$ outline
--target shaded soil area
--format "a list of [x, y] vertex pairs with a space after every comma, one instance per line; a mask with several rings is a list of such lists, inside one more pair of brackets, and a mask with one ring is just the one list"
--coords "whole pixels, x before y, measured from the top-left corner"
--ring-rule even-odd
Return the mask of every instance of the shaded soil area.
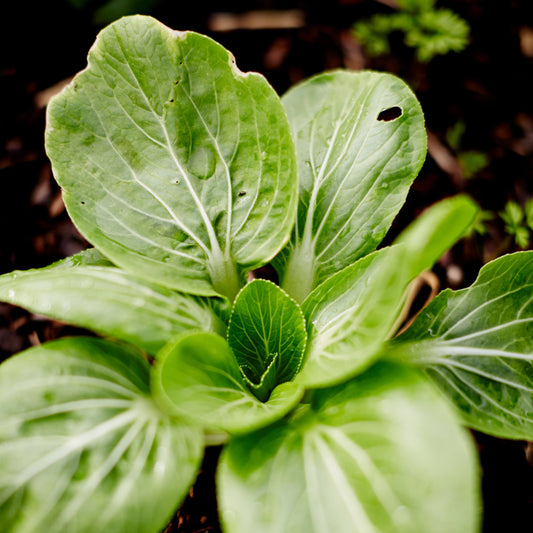
[[[428, 64], [421, 64], [397, 34], [392, 36], [392, 54], [371, 59], [349, 31], [352, 24], [373, 14], [394, 12], [393, 1], [331, 0], [324, 9], [324, 2], [238, 1], [204, 2], [177, 8], [183, 3], [151, 0], [137, 5], [151, 6], [150, 13], [172, 28], [207, 33], [233, 52], [241, 69], [261, 71], [280, 94], [302, 79], [329, 68], [369, 68], [397, 73], [411, 85], [423, 105], [429, 134], [429, 155], [391, 232], [392, 237], [429, 204], [458, 192], [468, 192], [488, 214], [483, 229], [457, 244], [434, 268], [443, 287], [459, 288], [471, 284], [484, 262], [519, 249], [500, 215], [509, 199], [523, 206], [533, 195], [533, 3], [528, 0], [511, 0], [506, 2], [468, 1], [444, 1], [439, 4], [461, 15], [471, 26], [471, 43], [464, 52], [437, 57]], [[13, 31], [0, 35], [0, 86], [2, 107], [0, 125], [0, 272], [44, 266], [88, 246], [69, 221], [43, 148], [46, 103], [53, 89], [86, 66], [86, 54], [101, 26], [94, 18], [101, 1], [58, 1], [33, 5], [11, 2], [3, 9]], [[533, 450], [528, 443], [505, 441], [476, 434], [483, 469], [484, 533], [531, 530], [533, 514]], [[42, 318], [6, 304], [0, 304], [0, 359], [26, 348], [60, 336], [82, 333], [79, 329]], [[213, 476], [219, 449], [209, 450], [196, 485], [165, 533], [219, 531]], [[461, 163], [466, 153], [482, 154], [486, 165], [472, 174]]]

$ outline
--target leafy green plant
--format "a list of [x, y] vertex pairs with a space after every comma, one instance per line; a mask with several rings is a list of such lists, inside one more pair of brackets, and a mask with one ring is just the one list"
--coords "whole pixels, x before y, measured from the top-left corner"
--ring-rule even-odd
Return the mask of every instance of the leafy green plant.
[[489, 164], [489, 156], [483, 152], [476, 150], [464, 150], [461, 148], [462, 138], [465, 132], [466, 126], [463, 121], [458, 121], [446, 131], [446, 139], [448, 144], [455, 152], [464, 178], [469, 179], [474, 177]]
[[[156, 532], [163, 528], [193, 483], [206, 443], [225, 443], [216, 477], [222, 528], [229, 533], [335, 531], [469, 533], [479, 528], [479, 471], [471, 439], [458, 420], [495, 436], [533, 439], [532, 325], [533, 254], [525, 252], [506, 256], [486, 265], [470, 289], [442, 292], [401, 336], [394, 337], [411, 281], [428, 268], [466, 231], [476, 216], [477, 206], [465, 195], [447, 199], [427, 210], [389, 246], [375, 250], [388, 230], [425, 158], [426, 144], [423, 115], [415, 96], [402, 81], [386, 73], [337, 71], [321, 74], [292, 88], [281, 100], [260, 74], [239, 72], [230, 53], [210, 39], [195, 33], [172, 31], [150, 17], [124, 18], [102, 31], [89, 55], [89, 66], [48, 106], [46, 146], [70, 216], [94, 248], [45, 268], [0, 276], [0, 299], [96, 331], [105, 338], [79, 337], [56, 340], [15, 355], [0, 366], [0, 519], [4, 532]], [[259, 278], [247, 283], [248, 273], [269, 262], [277, 268], [281, 286]]]
[[389, 14], [377, 14], [369, 19], [357, 22], [354, 26], [354, 32], [356, 37], [365, 47], [369, 54], [378, 56], [390, 53], [390, 35], [396, 32], [404, 33], [404, 41], [407, 46], [415, 49], [418, 60], [422, 62], [428, 62], [438, 55], [443, 55], [453, 51], [460, 52], [468, 45], [469, 27], [465, 21], [449, 9], [436, 9], [434, 0], [398, 0], [398, 12]]
[[511, 236], [518, 247], [525, 249], [529, 247], [531, 235], [531, 231], [533, 231], [533, 199], [528, 199], [523, 207], [513, 200], [507, 201], [504, 210], [499, 214], [504, 223], [506, 233]]

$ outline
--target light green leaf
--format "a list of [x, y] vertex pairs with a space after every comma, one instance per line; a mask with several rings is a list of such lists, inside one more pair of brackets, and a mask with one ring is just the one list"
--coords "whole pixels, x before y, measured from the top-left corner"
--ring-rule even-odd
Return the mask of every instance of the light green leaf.
[[321, 282], [376, 248], [389, 228], [423, 162], [426, 151], [426, 137], [422, 112], [418, 101], [404, 82], [387, 73], [336, 71], [319, 75], [294, 87], [283, 98], [295, 141], [300, 177], [300, 199], [295, 230], [288, 246], [276, 260], [275, 265], [280, 275], [281, 286], [300, 302]]
[[293, 383], [288, 382], [275, 387], [267, 401], [261, 402], [252, 394], [243, 378], [237, 361], [227, 342], [222, 337], [209, 333], [198, 332], [181, 335], [171, 342], [158, 354], [152, 377], [152, 384], [157, 400], [168, 412], [180, 415], [203, 424], [209, 429], [215, 429], [235, 433], [248, 432], [271, 423], [283, 417], [295, 407], [303, 396], [303, 388]]
[[321, 387], [339, 383], [370, 366], [378, 355], [381, 347], [392, 327], [401, 307], [402, 297], [409, 280], [405, 277], [405, 258], [403, 245], [386, 248], [368, 255], [335, 275], [315, 289], [303, 304], [302, 308], [307, 322], [308, 336], [308, 343], [303, 367], [296, 380], [307, 387]]
[[380, 364], [350, 383], [314, 393], [311, 409], [293, 415], [291, 419], [255, 433], [232, 440], [223, 452], [217, 475], [218, 499], [224, 530], [230, 533], [312, 533], [336, 532], [379, 533], [476, 533], [478, 529], [478, 473], [474, 448], [467, 434], [459, 427], [446, 402], [427, 380], [414, 371], [398, 365]]
[[220, 293], [233, 299], [243, 281], [242, 272], [268, 262], [288, 240], [296, 212], [297, 182], [294, 149], [285, 113], [276, 93], [260, 74], [239, 72], [230, 53], [211, 39], [192, 32], [174, 32], [150, 17], [138, 16], [122, 18], [102, 31], [89, 54], [89, 65], [48, 107], [46, 145], [55, 176], [62, 187], [68, 212], [81, 233], [116, 264], [147, 280], [190, 293], [209, 295]]
[[416, 277], [419, 273], [432, 267], [435, 262], [464, 235], [475, 221], [479, 210], [477, 204], [467, 196], [459, 195], [441, 201], [431, 207], [424, 212], [410, 225], [400, 235], [395, 242], [402, 243], [406, 246], [406, 253], [409, 258], [410, 278]]
[[394, 332], [394, 326], [401, 310], [408, 285], [417, 275], [431, 266], [468, 228], [476, 217], [477, 206], [467, 196], [458, 196], [440, 202], [429, 208], [400, 235], [395, 246], [383, 249], [365, 257], [331, 277], [314, 290], [302, 306], [307, 323], [309, 340], [303, 368], [297, 380], [306, 386], [328, 386], [339, 382], [365, 369], [378, 357], [380, 348], [388, 335]]
[[228, 327], [228, 341], [244, 376], [254, 388], [259, 398], [267, 397], [275, 386], [292, 379], [300, 368], [306, 344], [306, 330], [304, 316], [299, 306], [282, 290], [273, 283], [265, 280], [257, 279], [245, 286], [236, 298]]
[[109, 263], [92, 249], [45, 268], [14, 272], [0, 276], [0, 300], [23, 307], [31, 311], [127, 341], [153, 354], [178, 333], [187, 329], [198, 328], [225, 333], [225, 325], [214, 311], [212, 303], [207, 299], [179, 293], [145, 281], [113, 266], [98, 266]]
[[472, 428], [501, 437], [533, 440], [533, 252], [522, 252], [502, 257], [483, 267], [477, 280], [470, 288], [454, 292], [449, 290], [444, 291], [429, 304], [405, 333], [393, 341], [384, 352], [423, 366], [426, 372], [437, 382], [459, 409], [466, 423]]
[[161, 529], [184, 497], [194, 479], [202, 454], [202, 432], [168, 417], [159, 411], [149, 396], [148, 385], [149, 365], [134, 348], [97, 339], [79, 337], [57, 341], [27, 350], [0, 365], [0, 522], [4, 533], [132, 533], [154, 533]]

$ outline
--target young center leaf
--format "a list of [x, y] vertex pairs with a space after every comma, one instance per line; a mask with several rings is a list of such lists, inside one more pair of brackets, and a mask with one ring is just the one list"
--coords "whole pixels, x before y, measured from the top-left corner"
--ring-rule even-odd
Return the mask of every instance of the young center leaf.
[[81, 337], [56, 341], [27, 350], [0, 365], [0, 522], [5, 533], [53, 532], [102, 533], [155, 533], [163, 527], [186, 494], [194, 478], [202, 456], [203, 435], [200, 431], [160, 412], [149, 395], [148, 383], [149, 371], [148, 364], [135, 349], [103, 340]]
[[45, 268], [14, 272], [0, 276], [0, 300], [23, 307], [33, 312], [60, 320], [129, 342], [153, 354], [165, 345], [168, 340], [180, 332], [194, 327], [225, 334], [225, 325], [214, 309], [215, 300], [176, 292], [144, 280], [113, 266], [94, 250], [89, 250]]
[[268, 262], [286, 242], [293, 227], [297, 198], [296, 158], [286, 116], [277, 94], [260, 74], [239, 72], [230, 53], [209, 38], [192, 32], [175, 32], [150, 17], [137, 16], [120, 19], [102, 31], [89, 54], [88, 65], [48, 107], [46, 145], [55, 176], [62, 188], [67, 211], [82, 234], [117, 265], [147, 280], [190, 293], [206, 295], [222, 294], [232, 299], [243, 283], [242, 272]]
[[225, 339], [212, 333], [196, 332], [181, 335], [167, 345], [157, 356], [157, 363], [152, 374], [152, 384], [156, 399], [165, 410], [203, 424], [206, 428], [236, 433], [248, 432], [269, 424], [283, 417], [298, 404], [303, 395], [303, 388], [290, 381], [276, 386], [265, 402], [259, 400], [251, 391], [243, 376], [237, 360]]
[[406, 84], [388, 73], [335, 71], [319, 75], [292, 88], [283, 98], [296, 146], [300, 184], [300, 197], [296, 226], [289, 244], [277, 258], [275, 265], [280, 275], [281, 286], [300, 302], [322, 281], [371, 251], [380, 243], [405, 199], [409, 188], [424, 160], [426, 149], [426, 138], [423, 115], [418, 101]]
[[422, 311], [413, 324], [405, 333], [391, 342], [383, 352], [422, 366], [425, 370], [441, 387], [459, 409], [466, 423], [473, 428], [500, 437], [533, 440], [533, 252], [521, 252], [499, 258], [482, 268], [478, 278], [470, 288], [458, 291], [445, 290]]
[[306, 344], [306, 333], [305, 320], [301, 309], [287, 294], [273, 283], [265, 280], [256, 279], [244, 287], [235, 300], [228, 328], [228, 342], [232, 349], [245, 379], [258, 398], [264, 401], [276, 385], [289, 381], [295, 376], [300, 368]]
[[297, 412], [288, 420], [252, 434], [232, 440], [222, 453], [217, 475], [218, 497], [222, 523], [227, 533], [316, 533], [330, 531], [377, 533], [451, 533], [478, 533], [478, 473], [473, 446], [467, 434], [459, 427], [446, 402], [430, 382], [413, 370], [397, 365], [380, 363], [358, 378], [341, 386], [314, 392], [310, 409]]

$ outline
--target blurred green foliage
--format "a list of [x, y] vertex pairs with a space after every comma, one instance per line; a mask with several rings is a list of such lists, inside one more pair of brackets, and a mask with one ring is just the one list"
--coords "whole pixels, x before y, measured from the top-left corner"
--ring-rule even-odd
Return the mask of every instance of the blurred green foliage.
[[450, 10], [435, 7], [435, 0], [398, 0], [398, 11], [390, 14], [377, 14], [367, 20], [357, 22], [354, 26], [354, 34], [370, 55], [380, 56], [390, 53], [390, 35], [396, 32], [404, 33], [404, 41], [407, 46], [415, 49], [417, 59], [422, 62], [428, 62], [436, 56], [445, 54], [452, 51], [460, 52], [468, 45], [470, 29], [466, 21]]

